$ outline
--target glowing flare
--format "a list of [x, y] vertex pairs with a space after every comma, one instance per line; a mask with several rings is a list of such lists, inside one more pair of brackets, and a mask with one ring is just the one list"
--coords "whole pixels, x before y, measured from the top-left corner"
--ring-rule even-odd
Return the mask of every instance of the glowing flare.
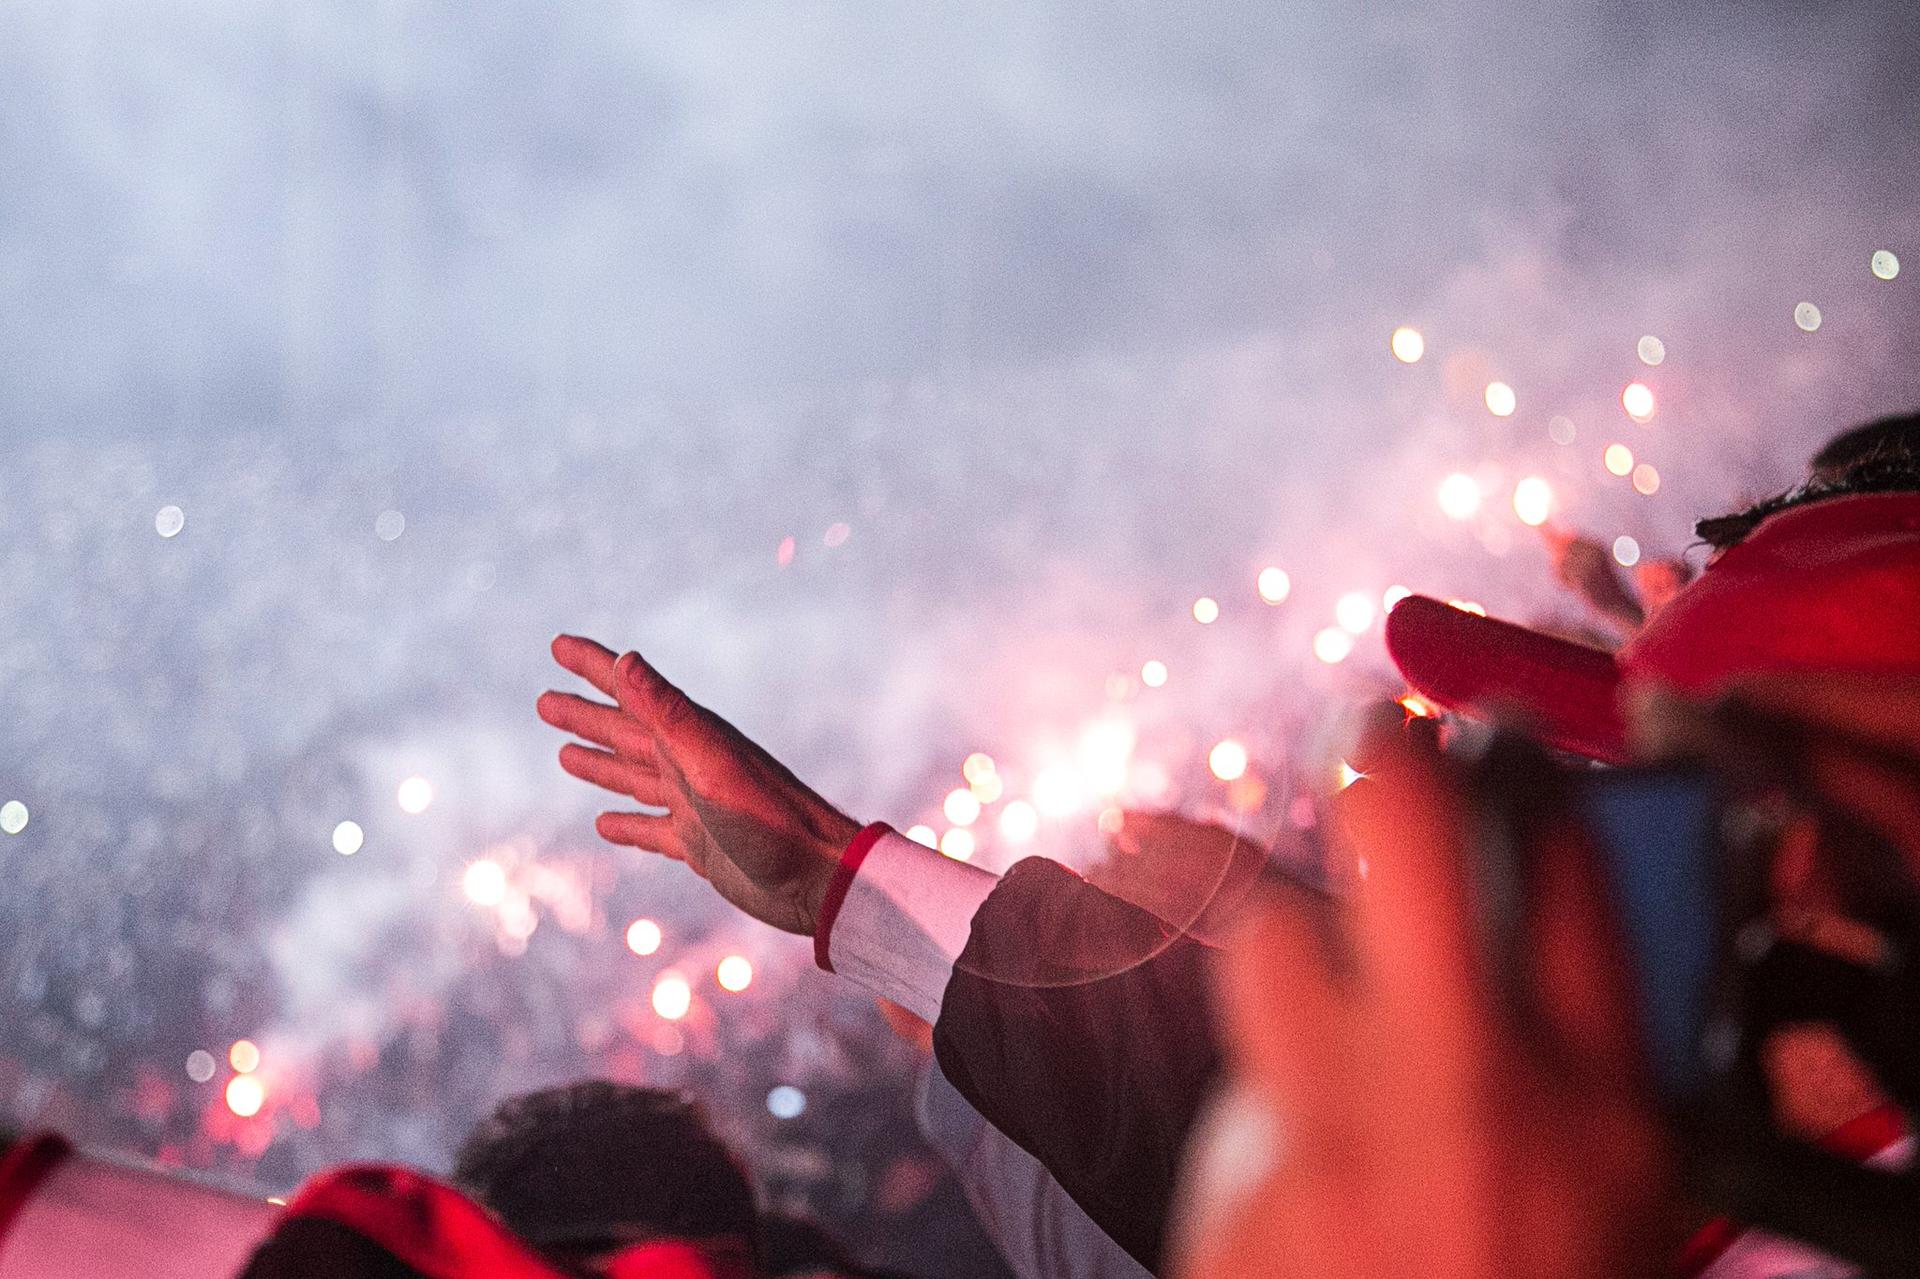
[[1209, 753], [1209, 767], [1215, 777], [1223, 781], [1233, 781], [1245, 775], [1249, 763], [1248, 752], [1243, 744], [1233, 739], [1225, 739], [1216, 744]]
[[184, 512], [179, 506], [169, 505], [161, 509], [155, 516], [155, 530], [162, 539], [173, 539], [183, 530], [186, 522]]
[[970, 783], [977, 783], [986, 778], [997, 775], [997, 767], [994, 760], [984, 753], [976, 752], [967, 756], [963, 763], [961, 771], [964, 779]]
[[1657, 366], [1664, 361], [1666, 354], [1664, 343], [1658, 336], [1650, 334], [1641, 336], [1636, 346], [1636, 352], [1640, 360], [1648, 366]]
[[1471, 476], [1464, 473], [1456, 472], [1445, 477], [1438, 487], [1437, 498], [1441, 510], [1449, 518], [1463, 521], [1471, 518], [1478, 512], [1482, 499], [1482, 493], [1478, 482]]
[[1630, 448], [1624, 444], [1616, 443], [1608, 446], [1603, 455], [1603, 462], [1608, 471], [1617, 476], [1625, 477], [1632, 471], [1634, 464], [1633, 454]]
[[1079, 781], [1072, 767], [1062, 764], [1045, 768], [1035, 778], [1032, 796], [1033, 803], [1040, 813], [1055, 818], [1067, 816], [1078, 810], [1083, 802]]
[[240, 1074], [249, 1074], [258, 1069], [261, 1061], [261, 1054], [259, 1049], [251, 1040], [241, 1039], [231, 1045], [228, 1056], [229, 1062], [233, 1069]]
[[1257, 587], [1260, 597], [1269, 604], [1280, 604], [1290, 595], [1291, 583], [1289, 575], [1282, 568], [1271, 566], [1261, 570], [1257, 578]]
[[396, 797], [399, 806], [406, 814], [417, 815], [424, 813], [433, 802], [434, 792], [432, 785], [426, 778], [417, 775], [405, 779], [398, 788]]
[[1120, 719], [1105, 719], [1089, 725], [1080, 735], [1076, 755], [1080, 772], [1086, 786], [1093, 794], [1104, 796], [1117, 793], [1125, 787], [1136, 737], [1131, 725]]
[[1362, 634], [1369, 629], [1376, 617], [1376, 607], [1370, 595], [1366, 592], [1354, 591], [1341, 596], [1335, 606], [1335, 619], [1342, 629], [1354, 635]]
[[203, 1049], [196, 1049], [188, 1055], [186, 1063], [186, 1073], [194, 1083], [205, 1083], [210, 1081], [216, 1072], [217, 1067], [214, 1057]]
[[1192, 614], [1195, 620], [1203, 625], [1210, 624], [1217, 620], [1220, 614], [1220, 607], [1215, 599], [1203, 596], [1196, 600], [1192, 607]]
[[990, 774], [970, 784], [970, 793], [983, 805], [995, 803], [1000, 799], [1004, 791], [1004, 783], [997, 774]]
[[1477, 602], [1463, 599], [1450, 599], [1448, 602], [1449, 606], [1470, 614], [1483, 617], [1487, 615], [1485, 607]]
[[1633, 421], [1644, 424], [1652, 419], [1656, 411], [1656, 402], [1654, 393], [1648, 385], [1642, 382], [1636, 381], [1630, 383], [1622, 390], [1621, 401], [1624, 410]]
[[1411, 364], [1417, 362], [1422, 358], [1425, 349], [1424, 338], [1420, 332], [1410, 327], [1402, 326], [1394, 330], [1390, 338], [1390, 348], [1394, 357], [1402, 363]]
[[905, 833], [906, 837], [929, 848], [937, 848], [938, 840], [937, 834], [932, 827], [922, 824], [916, 824], [908, 829]]
[[1650, 464], [1644, 462], [1637, 465], [1632, 472], [1632, 483], [1634, 488], [1643, 495], [1651, 496], [1658, 491], [1661, 481], [1660, 476], [1656, 468]]
[[745, 991], [753, 981], [754, 973], [752, 964], [746, 957], [738, 955], [729, 955], [720, 961], [716, 970], [716, 980], [724, 990], [735, 993]]
[[0, 831], [8, 835], [20, 835], [27, 827], [30, 820], [30, 813], [27, 805], [17, 800], [11, 800], [0, 806]]
[[263, 1107], [266, 1096], [265, 1087], [255, 1075], [241, 1073], [230, 1080], [225, 1090], [225, 1100], [230, 1112], [241, 1118], [250, 1118], [258, 1114]]
[[332, 846], [337, 853], [343, 856], [352, 856], [361, 850], [364, 844], [364, 832], [358, 824], [352, 821], [342, 821], [335, 828], [332, 834]]
[[806, 1095], [799, 1089], [789, 1085], [780, 1085], [770, 1090], [767, 1099], [767, 1108], [770, 1114], [781, 1120], [792, 1120], [803, 1114], [807, 1106]]
[[1033, 805], [1025, 801], [1017, 800], [1008, 804], [1000, 814], [999, 827], [1001, 835], [1011, 843], [1020, 844], [1031, 840], [1037, 832], [1039, 821], [1039, 814]]
[[1874, 252], [1871, 256], [1869, 265], [1873, 275], [1882, 280], [1892, 281], [1899, 274], [1900, 264], [1897, 255], [1889, 250], [1882, 249]]
[[1823, 321], [1822, 314], [1818, 306], [1807, 300], [1797, 304], [1793, 313], [1794, 322], [1799, 329], [1810, 333], [1819, 330]]
[[981, 802], [969, 789], [956, 789], [947, 795], [943, 804], [943, 811], [946, 818], [952, 825], [960, 827], [970, 826], [979, 816], [981, 811]]
[[1390, 613], [1400, 602], [1410, 596], [1414, 592], [1402, 585], [1397, 584], [1389, 586], [1382, 594], [1382, 610]]
[[684, 976], [674, 972], [669, 972], [661, 976], [652, 990], [651, 1004], [656, 1014], [669, 1021], [677, 1021], [685, 1017], [690, 1010], [692, 1001], [691, 986]]
[[633, 954], [644, 957], [657, 953], [663, 942], [663, 933], [661, 927], [655, 922], [649, 919], [642, 918], [634, 920], [629, 926], [625, 935], [626, 945]]
[[964, 828], [955, 828], [948, 831], [941, 837], [939, 851], [944, 855], [954, 860], [963, 862], [971, 860], [977, 849], [977, 843], [973, 832]]
[[1335, 790], [1343, 790], [1363, 778], [1366, 774], [1354, 769], [1347, 761], [1343, 760], [1339, 762]]
[[463, 889], [468, 900], [476, 906], [487, 907], [497, 906], [505, 900], [507, 889], [507, 877], [505, 869], [497, 862], [490, 859], [482, 859], [468, 865], [463, 876]]
[[1327, 627], [1316, 633], [1312, 645], [1313, 653], [1318, 660], [1329, 665], [1338, 663], [1346, 659], [1352, 652], [1354, 645], [1353, 637], [1345, 631], [1337, 627]]
[[1550, 485], [1543, 477], [1530, 476], [1523, 479], [1516, 485], [1513, 496], [1513, 507], [1520, 521], [1529, 526], [1537, 527], [1545, 523], [1551, 514], [1553, 506], [1553, 493]]
[[1509, 417], [1515, 412], [1517, 405], [1517, 397], [1512, 387], [1500, 380], [1488, 384], [1485, 390], [1485, 402], [1489, 411], [1498, 417]]
[[1149, 660], [1142, 665], [1140, 678], [1143, 684], [1151, 688], [1159, 688], [1166, 684], [1169, 674], [1166, 664], [1158, 660]]
[[1435, 708], [1423, 698], [1415, 694], [1409, 694], [1399, 699], [1399, 703], [1409, 715], [1424, 718], [1432, 718], [1438, 716]]
[[1614, 540], [1612, 551], [1615, 560], [1623, 566], [1631, 567], [1637, 563], [1641, 556], [1641, 550], [1636, 540], [1630, 536], [1622, 535]]

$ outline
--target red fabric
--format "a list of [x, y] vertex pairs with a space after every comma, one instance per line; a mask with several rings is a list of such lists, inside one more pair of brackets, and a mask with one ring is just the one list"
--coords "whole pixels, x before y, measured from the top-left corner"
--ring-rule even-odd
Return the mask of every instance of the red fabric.
[[601, 1264], [600, 1269], [607, 1279], [750, 1279], [751, 1272], [744, 1262], [718, 1260], [694, 1244], [678, 1241], [665, 1241], [638, 1245]]
[[823, 971], [834, 972], [830, 957], [830, 942], [832, 929], [860, 866], [882, 836], [893, 831], [887, 823], [873, 823], [862, 829], [849, 844], [842, 856], [822, 902], [814, 936], [815, 962]]
[[0, 1154], [0, 1249], [4, 1249], [5, 1238], [27, 1201], [47, 1176], [72, 1150], [70, 1143], [56, 1134], [42, 1134], [20, 1141]]
[[308, 1182], [287, 1205], [286, 1219], [313, 1218], [330, 1221], [368, 1239], [427, 1279], [470, 1279], [476, 1275], [496, 1279], [562, 1279], [561, 1275], [472, 1201], [445, 1185], [407, 1169], [357, 1164], [330, 1171]]
[[1616, 698], [1623, 679], [1646, 679], [1705, 694], [1742, 673], [1804, 671], [1920, 674], [1920, 494], [1895, 493], [1822, 500], [1773, 515], [1664, 606], [1615, 662], [1605, 653], [1416, 596], [1402, 600], [1386, 619], [1388, 652], [1412, 687], [1443, 707], [1482, 718], [1508, 709], [1543, 742], [1606, 762], [1623, 763], [1628, 756]]

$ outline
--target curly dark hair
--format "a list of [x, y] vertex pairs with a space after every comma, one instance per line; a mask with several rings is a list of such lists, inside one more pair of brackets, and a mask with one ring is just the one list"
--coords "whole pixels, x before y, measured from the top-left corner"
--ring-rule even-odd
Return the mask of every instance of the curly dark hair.
[[752, 1246], [758, 1230], [754, 1191], [741, 1165], [711, 1130], [699, 1108], [673, 1092], [590, 1080], [509, 1098], [467, 1136], [455, 1157], [452, 1179], [531, 1245], [558, 1258], [580, 1258], [652, 1238], [710, 1239], [737, 1238]]
[[1811, 460], [1812, 475], [1805, 483], [1732, 514], [1700, 520], [1695, 526], [1696, 537], [1717, 552], [1743, 541], [1766, 518], [1781, 511], [1827, 499], [1873, 493], [1920, 491], [1920, 413], [1881, 418], [1844, 431], [1829, 441]]

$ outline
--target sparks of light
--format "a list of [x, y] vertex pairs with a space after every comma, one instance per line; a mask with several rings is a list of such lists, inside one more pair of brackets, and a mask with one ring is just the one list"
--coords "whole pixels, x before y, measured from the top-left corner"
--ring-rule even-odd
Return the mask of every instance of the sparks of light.
[[385, 542], [393, 542], [403, 535], [406, 525], [406, 519], [400, 511], [390, 509], [382, 512], [375, 520], [375, 535]]
[[905, 833], [907, 838], [930, 848], [937, 848], [938, 840], [937, 834], [932, 827], [922, 824], [916, 824], [908, 829]]
[[997, 767], [995, 762], [987, 753], [975, 752], [968, 755], [963, 762], [961, 771], [964, 779], [970, 783], [977, 783], [988, 777], [997, 776]]
[[263, 1107], [266, 1095], [265, 1088], [257, 1076], [242, 1073], [230, 1080], [225, 1090], [225, 1100], [230, 1112], [241, 1118], [250, 1118], [258, 1114]]
[[1209, 767], [1214, 776], [1223, 781], [1233, 781], [1243, 776], [1248, 768], [1249, 759], [1246, 747], [1236, 739], [1225, 739], [1216, 744], [1211, 750], [1208, 757]]
[[991, 773], [970, 784], [969, 791], [983, 806], [997, 802], [1004, 792], [1004, 782], [997, 773]]
[[1353, 768], [1347, 761], [1341, 760], [1338, 766], [1335, 790], [1344, 790], [1366, 775]]
[[1350, 655], [1354, 647], [1354, 639], [1349, 633], [1336, 626], [1324, 628], [1315, 635], [1312, 644], [1313, 653], [1318, 660], [1329, 665], [1341, 662]]
[[1376, 606], [1369, 592], [1354, 591], [1342, 595], [1337, 601], [1335, 607], [1335, 619], [1341, 628], [1354, 635], [1364, 634], [1374, 622], [1377, 612]]
[[1033, 838], [1038, 829], [1039, 815], [1034, 806], [1026, 801], [1017, 800], [1008, 804], [999, 816], [999, 829], [1003, 838], [1014, 844], [1025, 843]]
[[965, 828], [957, 827], [947, 831], [940, 839], [939, 850], [942, 854], [954, 860], [964, 862], [971, 860], [977, 850], [977, 843], [973, 832]]
[[1549, 437], [1554, 443], [1561, 445], [1569, 445], [1573, 443], [1577, 434], [1575, 422], [1563, 415], [1556, 415], [1549, 420], [1547, 428]]
[[980, 800], [968, 789], [955, 789], [947, 795], [943, 804], [943, 813], [951, 824], [958, 827], [970, 826], [979, 817], [982, 806]]
[[1136, 735], [1132, 725], [1121, 719], [1103, 719], [1087, 726], [1080, 734], [1076, 754], [1081, 775], [1085, 784], [1094, 794], [1102, 796], [1117, 794], [1126, 786]]
[[1483, 498], [1479, 483], [1471, 476], [1458, 471], [1445, 477], [1437, 489], [1437, 498], [1442, 512], [1451, 519], [1463, 521], [1472, 518], [1478, 511]]
[[1520, 521], [1528, 526], [1537, 527], [1545, 523], [1551, 514], [1553, 503], [1553, 493], [1550, 485], [1543, 477], [1529, 476], [1519, 481], [1515, 488], [1512, 501], [1515, 512]]
[[1394, 330], [1390, 338], [1390, 346], [1393, 356], [1402, 363], [1411, 364], [1417, 362], [1422, 358], [1425, 348], [1424, 338], [1419, 331], [1410, 327], [1402, 326]]
[[677, 1021], [685, 1017], [691, 1008], [692, 998], [691, 986], [685, 977], [676, 972], [669, 972], [661, 975], [654, 985], [651, 996], [651, 1005], [659, 1016], [669, 1021]]
[[1643, 382], [1635, 381], [1630, 383], [1622, 390], [1621, 401], [1623, 408], [1629, 417], [1637, 423], [1643, 424], [1651, 420], [1656, 410], [1655, 396], [1651, 388]]
[[235, 1071], [241, 1074], [249, 1074], [258, 1069], [261, 1061], [261, 1053], [256, 1044], [247, 1039], [240, 1039], [231, 1045], [228, 1056], [229, 1063]]
[[1382, 610], [1389, 613], [1403, 600], [1414, 594], [1411, 590], [1403, 585], [1395, 584], [1389, 586], [1382, 594]]
[[162, 539], [172, 539], [183, 531], [186, 521], [184, 511], [178, 505], [168, 505], [158, 511], [155, 518], [155, 530]]
[[1515, 412], [1517, 405], [1517, 397], [1512, 387], [1504, 382], [1496, 381], [1488, 384], [1485, 390], [1485, 400], [1487, 408], [1497, 417], [1509, 417]]
[[1635, 538], [1627, 535], [1621, 535], [1615, 539], [1612, 549], [1615, 560], [1623, 566], [1630, 567], [1636, 564], [1641, 556], [1641, 549]]
[[1084, 802], [1078, 777], [1070, 765], [1058, 764], [1042, 770], [1035, 778], [1031, 800], [1041, 814], [1057, 818], [1070, 815], [1079, 809]]
[[800, 1089], [789, 1085], [780, 1085], [769, 1091], [766, 1103], [769, 1113], [779, 1120], [789, 1120], [797, 1118], [804, 1113], [807, 1106], [806, 1096]]
[[187, 1076], [195, 1083], [208, 1083], [216, 1073], [217, 1065], [212, 1054], [202, 1049], [196, 1049], [188, 1055], [185, 1067]]
[[1661, 481], [1659, 473], [1653, 465], [1642, 462], [1635, 467], [1632, 473], [1632, 485], [1640, 494], [1651, 496], [1658, 491]]
[[663, 943], [663, 933], [660, 925], [651, 919], [641, 918], [633, 921], [626, 930], [625, 939], [628, 949], [637, 956], [649, 956], [657, 952]]
[[1167, 682], [1169, 671], [1165, 663], [1156, 659], [1145, 662], [1142, 667], [1140, 677], [1143, 684], [1151, 688], [1163, 687]]
[[1212, 623], [1217, 620], [1220, 614], [1219, 604], [1213, 598], [1204, 596], [1197, 599], [1192, 606], [1192, 614], [1195, 620], [1203, 625]]
[[472, 904], [482, 907], [495, 907], [505, 900], [507, 889], [507, 875], [505, 869], [496, 861], [484, 858], [469, 864], [463, 875], [463, 890], [467, 898]]
[[1270, 566], [1261, 570], [1257, 578], [1257, 589], [1262, 600], [1269, 604], [1280, 604], [1290, 595], [1291, 583], [1289, 575], [1282, 569], [1276, 566]]
[[1666, 349], [1663, 341], [1655, 335], [1647, 334], [1640, 338], [1636, 346], [1636, 352], [1640, 361], [1649, 366], [1656, 366], [1662, 363], [1666, 355]]
[[18, 835], [26, 829], [30, 820], [30, 813], [27, 805], [17, 800], [11, 800], [0, 806], [0, 832], [9, 835]]
[[1899, 258], [1890, 250], [1881, 249], [1874, 252], [1870, 259], [1870, 269], [1873, 275], [1882, 280], [1892, 281], [1898, 274], [1900, 269]]
[[716, 980], [724, 990], [735, 993], [745, 991], [750, 985], [754, 976], [754, 970], [751, 963], [746, 957], [739, 955], [729, 955], [721, 960], [716, 969]]
[[332, 846], [337, 853], [343, 856], [352, 856], [361, 850], [364, 845], [364, 830], [356, 823], [349, 820], [340, 822], [334, 829], [332, 836]]
[[1632, 450], [1624, 444], [1616, 443], [1608, 446], [1603, 455], [1603, 461], [1607, 470], [1614, 475], [1624, 477], [1630, 473], [1634, 465]]
[[1433, 718], [1437, 716], [1435, 708], [1423, 698], [1415, 694], [1409, 694], [1399, 699], [1399, 703], [1409, 715], [1424, 718]]
[[1471, 600], [1461, 599], [1451, 599], [1448, 601], [1449, 606], [1470, 614], [1483, 617], [1487, 615], [1485, 607], [1479, 603]]
[[412, 815], [418, 815], [424, 813], [433, 801], [434, 795], [433, 785], [425, 778], [417, 775], [405, 779], [397, 789], [397, 801], [403, 812]]
[[1810, 301], [1802, 301], [1795, 306], [1793, 314], [1794, 323], [1800, 330], [1811, 333], [1819, 329], [1823, 318], [1819, 307]]

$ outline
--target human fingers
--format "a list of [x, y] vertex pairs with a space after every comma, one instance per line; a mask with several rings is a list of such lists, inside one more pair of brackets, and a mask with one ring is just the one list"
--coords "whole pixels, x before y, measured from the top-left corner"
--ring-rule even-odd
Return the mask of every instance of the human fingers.
[[636, 763], [622, 756], [585, 747], [575, 743], [567, 743], [559, 751], [559, 762], [565, 771], [582, 780], [616, 793], [629, 796], [641, 803], [659, 807], [670, 807], [671, 789], [653, 766]]
[[596, 832], [607, 841], [665, 855], [676, 860], [686, 860], [685, 844], [675, 828], [672, 818], [667, 816], [630, 812], [611, 811], [602, 813], [596, 820]]
[[653, 731], [657, 746], [670, 756], [675, 767], [697, 786], [710, 786], [742, 765], [743, 756], [759, 752], [756, 746], [665, 679], [638, 654], [630, 652], [621, 656], [616, 666], [615, 683], [622, 711]]
[[648, 731], [619, 709], [570, 694], [548, 691], [537, 700], [537, 710], [541, 719], [552, 726], [636, 761], [651, 761], [656, 753]]
[[589, 638], [562, 634], [553, 640], [550, 647], [553, 657], [564, 668], [585, 680], [606, 696], [615, 697], [613, 677], [617, 654]]

